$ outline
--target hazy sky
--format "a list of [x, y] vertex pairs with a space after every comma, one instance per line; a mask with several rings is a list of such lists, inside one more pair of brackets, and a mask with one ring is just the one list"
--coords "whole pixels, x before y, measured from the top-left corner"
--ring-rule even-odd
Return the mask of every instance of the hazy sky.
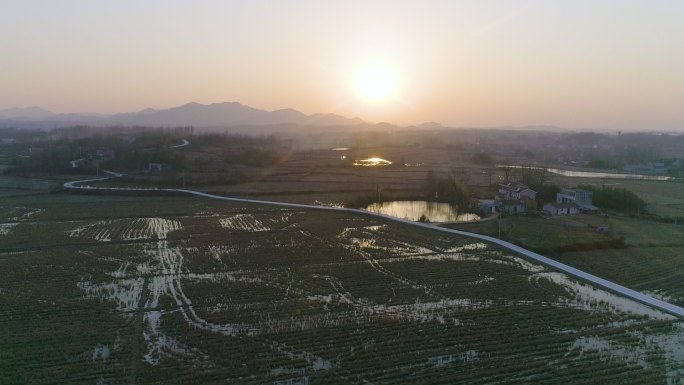
[[[684, 129], [684, 1], [575, 0], [561, 1], [416, 1], [300, 1], [44, 0], [0, 0], [0, 108], [38, 105], [56, 112], [86, 111], [108, 113], [153, 108], [166, 108], [192, 101], [203, 103], [234, 101], [265, 109], [294, 108], [306, 113], [331, 112], [377, 121], [416, 123], [433, 120], [456, 126], [549, 125], [592, 128]], [[396, 97], [372, 103], [358, 96], [355, 79], [368, 63], [380, 63], [396, 75]]]

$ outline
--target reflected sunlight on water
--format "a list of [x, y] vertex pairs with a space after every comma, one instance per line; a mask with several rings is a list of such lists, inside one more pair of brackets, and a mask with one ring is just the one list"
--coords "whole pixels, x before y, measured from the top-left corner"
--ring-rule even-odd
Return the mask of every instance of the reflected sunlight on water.
[[451, 204], [434, 202], [420, 201], [392, 201], [390, 202], [374, 203], [366, 207], [365, 210], [369, 211], [415, 221], [419, 220], [423, 215], [431, 222], [469, 221], [473, 221], [481, 218], [476, 214], [466, 213], [459, 214], [457, 206]]
[[377, 157], [370, 157], [372, 158], [356, 160], [353, 164], [355, 166], [385, 166], [393, 164], [391, 163], [393, 162]]

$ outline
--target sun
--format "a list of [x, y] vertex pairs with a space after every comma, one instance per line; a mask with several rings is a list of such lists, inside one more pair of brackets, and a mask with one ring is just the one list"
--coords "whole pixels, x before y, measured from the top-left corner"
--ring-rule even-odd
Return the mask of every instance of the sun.
[[398, 84], [396, 72], [389, 66], [379, 63], [373, 63], [364, 67], [358, 74], [356, 80], [356, 87], [358, 92], [361, 97], [369, 101], [382, 101], [394, 97], [396, 93]]

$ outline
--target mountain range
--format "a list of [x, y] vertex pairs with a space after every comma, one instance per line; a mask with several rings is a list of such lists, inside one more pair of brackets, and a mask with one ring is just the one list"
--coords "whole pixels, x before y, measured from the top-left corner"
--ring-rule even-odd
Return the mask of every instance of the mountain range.
[[15, 108], [0, 110], [0, 126], [16, 126], [50, 128], [58, 126], [75, 125], [85, 125], [104, 126], [115, 125], [138, 126], [165, 126], [174, 127], [181, 126], [214, 127], [255, 126], [289, 124], [308, 126], [353, 126], [365, 123], [360, 118], [349, 118], [334, 114], [316, 114], [308, 115], [293, 109], [283, 109], [272, 111], [254, 108], [235, 102], [216, 103], [207, 105], [192, 102], [184, 105], [167, 109], [145, 109], [141, 111], [108, 115], [85, 113], [77, 113], [57, 114], [38, 107]]

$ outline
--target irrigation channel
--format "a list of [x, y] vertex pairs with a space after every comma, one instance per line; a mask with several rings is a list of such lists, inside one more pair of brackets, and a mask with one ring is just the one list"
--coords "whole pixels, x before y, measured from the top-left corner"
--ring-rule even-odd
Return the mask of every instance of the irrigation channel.
[[101, 178], [73, 181], [64, 183], [64, 188], [68, 190], [93, 191], [125, 191], [129, 192], [142, 191], [150, 191], [176, 193], [183, 193], [213, 199], [236, 202], [271, 205], [286, 207], [323, 210], [347, 212], [380, 218], [409, 225], [446, 233], [469, 237], [492, 243], [503, 247], [528, 258], [563, 272], [587, 282], [591, 283], [626, 297], [661, 310], [684, 319], [684, 308], [652, 297], [554, 260], [500, 239], [484, 235], [441, 227], [427, 223], [416, 222], [399, 218], [358, 209], [344, 208], [259, 200], [229, 197], [217, 195], [186, 189], [162, 188], [130, 188], [82, 186], [76, 185], [88, 182], [100, 181], [123, 176], [123, 174], [107, 171], [103, 171], [112, 176]]

